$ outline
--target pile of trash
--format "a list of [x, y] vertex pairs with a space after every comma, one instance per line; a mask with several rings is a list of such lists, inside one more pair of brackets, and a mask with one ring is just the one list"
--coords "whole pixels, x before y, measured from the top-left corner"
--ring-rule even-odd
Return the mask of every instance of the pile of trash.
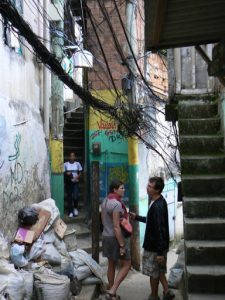
[[105, 286], [102, 268], [93, 260], [89, 254], [79, 248], [69, 252], [63, 239], [65, 237], [67, 226], [59, 217], [59, 211], [53, 199], [47, 199], [37, 204], [21, 209], [18, 214], [18, 229], [10, 245], [0, 232], [0, 300], [6, 299], [15, 300], [47, 300], [51, 299], [58, 300], [70, 300], [72, 295], [78, 295], [81, 290], [82, 284], [94, 284], [98, 283]]

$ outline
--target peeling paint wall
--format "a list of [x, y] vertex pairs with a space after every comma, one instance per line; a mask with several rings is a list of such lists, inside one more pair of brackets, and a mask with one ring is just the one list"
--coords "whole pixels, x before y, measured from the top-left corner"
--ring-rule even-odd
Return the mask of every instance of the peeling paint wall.
[[[1, 66], [0, 79], [0, 229], [5, 234], [10, 237], [17, 226], [17, 217], [18, 209], [29, 204], [40, 201], [50, 196], [50, 185], [48, 155], [41, 114], [42, 104], [42, 69], [41, 65], [37, 63], [36, 59], [24, 46], [22, 55], [17, 53], [11, 48], [4, 44], [2, 23], [0, 23], [0, 60]], [[30, 16], [31, 12], [24, 6], [24, 18], [31, 20], [34, 25], [35, 32], [40, 34], [41, 30], [39, 23], [38, 15], [34, 21], [34, 16]]]

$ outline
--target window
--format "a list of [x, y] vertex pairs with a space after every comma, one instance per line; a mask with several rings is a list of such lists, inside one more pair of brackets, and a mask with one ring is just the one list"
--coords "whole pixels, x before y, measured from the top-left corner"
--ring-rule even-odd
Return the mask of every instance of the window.
[[[3, 37], [5, 45], [6, 45], [12, 49], [17, 53], [21, 55], [22, 55], [22, 42], [21, 44], [22, 37], [20, 37], [16, 30], [6, 18], [4, 20], [4, 26]], [[17, 9], [20, 14], [23, 14], [23, 0], [11, 0], [12, 3]]]

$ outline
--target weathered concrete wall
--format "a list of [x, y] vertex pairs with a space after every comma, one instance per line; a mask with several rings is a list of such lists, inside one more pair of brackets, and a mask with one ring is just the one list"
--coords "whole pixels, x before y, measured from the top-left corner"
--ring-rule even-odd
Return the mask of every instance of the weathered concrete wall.
[[[41, 116], [42, 102], [42, 69], [41, 64], [38, 64], [35, 57], [24, 46], [22, 55], [17, 53], [11, 48], [5, 45], [2, 37], [3, 33], [2, 23], [0, 23], [0, 57], [1, 69], [0, 74], [1, 78], [0, 83], [0, 183], [0, 230], [9, 237], [16, 228], [17, 222], [16, 223], [18, 209], [28, 204], [42, 200], [50, 196], [49, 177], [49, 169], [47, 149]], [[40, 34], [40, 30], [38, 15], [35, 20], [30, 11], [24, 6], [24, 18], [30, 20], [36, 32]]]

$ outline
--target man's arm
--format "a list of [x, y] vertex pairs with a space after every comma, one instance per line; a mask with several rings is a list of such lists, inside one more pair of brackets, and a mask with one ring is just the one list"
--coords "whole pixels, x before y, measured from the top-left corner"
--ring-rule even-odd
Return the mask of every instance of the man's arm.
[[163, 247], [164, 243], [163, 239], [162, 226], [160, 221], [163, 216], [164, 215], [160, 215], [163, 213], [159, 208], [157, 205], [154, 207], [154, 211], [153, 215], [155, 228], [156, 232], [157, 242], [157, 258], [158, 262], [160, 262], [162, 261], [163, 253], [165, 249]]
[[146, 217], [140, 216], [132, 212], [129, 212], [130, 218], [133, 220], [140, 221], [138, 222], [146, 223], [147, 219]]

